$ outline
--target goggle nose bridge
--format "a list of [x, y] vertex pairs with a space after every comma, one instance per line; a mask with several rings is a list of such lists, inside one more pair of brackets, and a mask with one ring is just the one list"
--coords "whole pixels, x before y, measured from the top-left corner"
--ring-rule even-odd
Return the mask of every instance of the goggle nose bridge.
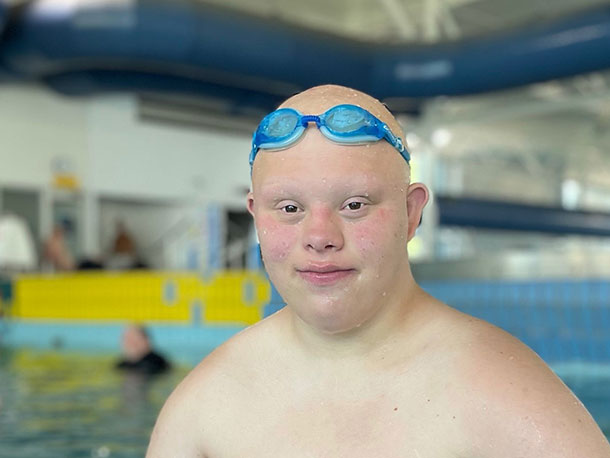
[[301, 118], [301, 124], [303, 127], [307, 127], [310, 122], [315, 122], [318, 127], [321, 125], [321, 117], [317, 115], [302, 115]]

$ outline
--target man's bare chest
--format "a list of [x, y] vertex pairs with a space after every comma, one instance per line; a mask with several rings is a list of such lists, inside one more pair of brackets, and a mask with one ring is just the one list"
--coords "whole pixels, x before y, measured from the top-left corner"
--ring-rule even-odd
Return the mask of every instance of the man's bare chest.
[[211, 454], [209, 458], [238, 457], [331, 457], [335, 458], [408, 457], [421, 458], [430, 457], [439, 458], [453, 456], [453, 432], [447, 430], [452, 426], [446, 415], [437, 414], [419, 402], [409, 402], [389, 396], [378, 396], [365, 400], [312, 400], [308, 402], [283, 399], [279, 404], [277, 399], [266, 403], [266, 408], [252, 404], [252, 410], [242, 412], [241, 416], [235, 420], [231, 429], [217, 444], [218, 454]]

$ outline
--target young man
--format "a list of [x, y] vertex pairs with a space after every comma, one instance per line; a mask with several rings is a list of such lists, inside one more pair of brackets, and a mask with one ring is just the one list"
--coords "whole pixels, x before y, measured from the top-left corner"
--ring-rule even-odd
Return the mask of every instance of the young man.
[[610, 446], [582, 404], [533, 352], [502, 330], [441, 304], [418, 287], [411, 274], [406, 247], [415, 232], [429, 193], [423, 184], [409, 182], [408, 154], [399, 139], [405, 137], [398, 123], [380, 102], [365, 94], [343, 87], [322, 85], [289, 98], [280, 109], [264, 119], [255, 135], [252, 153], [252, 187], [247, 206], [254, 217], [267, 272], [288, 306], [233, 338], [209, 355], [176, 389], [161, 412], [148, 449], [148, 457], [291, 457], [517, 458], [610, 458]]

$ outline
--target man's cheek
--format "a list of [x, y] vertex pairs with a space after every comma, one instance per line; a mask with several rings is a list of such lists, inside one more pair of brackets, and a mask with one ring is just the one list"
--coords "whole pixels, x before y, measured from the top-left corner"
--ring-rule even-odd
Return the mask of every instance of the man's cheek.
[[295, 244], [297, 239], [296, 231], [294, 227], [290, 225], [282, 225], [270, 220], [262, 220], [257, 227], [258, 234], [261, 245], [261, 249], [263, 257], [266, 262], [273, 262], [281, 261], [286, 258], [288, 254]]
[[384, 209], [381, 209], [375, 213], [374, 217], [361, 221], [354, 226], [354, 242], [359, 252], [365, 254], [378, 251], [397, 237], [400, 237], [396, 230], [391, 229], [397, 224], [390, 212]]

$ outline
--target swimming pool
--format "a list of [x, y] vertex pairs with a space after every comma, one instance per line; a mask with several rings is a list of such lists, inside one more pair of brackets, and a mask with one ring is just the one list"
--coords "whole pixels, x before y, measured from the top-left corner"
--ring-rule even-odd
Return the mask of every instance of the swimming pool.
[[[42, 350], [0, 349], [0, 458], [31, 458], [43, 456], [47, 458], [117, 458], [140, 458], [144, 455], [150, 433], [159, 410], [174, 387], [188, 372], [189, 367], [177, 367], [169, 373], [151, 378], [144, 378], [115, 371], [113, 365], [116, 357], [105, 354]], [[584, 364], [565, 364], [555, 369], [582, 400], [601, 426], [607, 437], [610, 437], [610, 366]]]
[[140, 458], [144, 455], [150, 433], [159, 410], [174, 387], [186, 374], [189, 369], [185, 367], [177, 367], [169, 373], [150, 378], [114, 371], [115, 356], [86, 353], [0, 349], [0, 458], [31, 458], [35, 457], [56, 458], [111, 457]]

